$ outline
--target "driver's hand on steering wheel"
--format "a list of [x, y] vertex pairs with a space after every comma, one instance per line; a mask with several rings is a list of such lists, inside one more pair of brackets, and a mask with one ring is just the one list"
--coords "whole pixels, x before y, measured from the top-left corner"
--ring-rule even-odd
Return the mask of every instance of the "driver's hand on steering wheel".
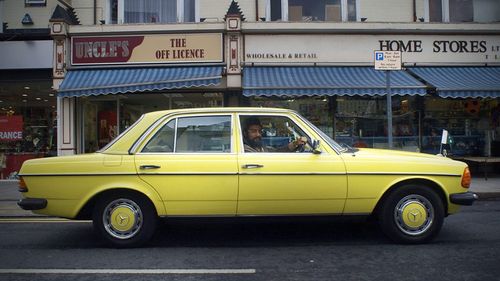
[[303, 147], [307, 142], [307, 138], [302, 136], [301, 136], [294, 141], [290, 143], [289, 142], [288, 148], [292, 151], [294, 151], [301, 147]]

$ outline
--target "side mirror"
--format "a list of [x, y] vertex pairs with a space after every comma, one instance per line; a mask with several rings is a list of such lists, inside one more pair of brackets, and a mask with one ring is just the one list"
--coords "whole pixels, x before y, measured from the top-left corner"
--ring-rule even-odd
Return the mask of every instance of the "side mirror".
[[322, 152], [320, 148], [320, 140], [313, 140], [312, 145], [312, 153], [315, 154], [321, 154]]

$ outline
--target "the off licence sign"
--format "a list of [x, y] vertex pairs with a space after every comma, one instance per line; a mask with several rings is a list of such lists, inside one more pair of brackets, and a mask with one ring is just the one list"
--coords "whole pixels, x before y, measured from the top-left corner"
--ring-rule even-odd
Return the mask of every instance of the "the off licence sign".
[[402, 66], [401, 52], [399, 51], [375, 51], [374, 54], [374, 61], [375, 69], [378, 70], [401, 70]]
[[222, 34], [216, 33], [204, 33], [200, 34], [170, 34], [118, 36], [84, 36], [72, 38], [72, 65], [108, 64], [138, 64], [161, 63], [196, 63], [219, 62], [223, 62]]

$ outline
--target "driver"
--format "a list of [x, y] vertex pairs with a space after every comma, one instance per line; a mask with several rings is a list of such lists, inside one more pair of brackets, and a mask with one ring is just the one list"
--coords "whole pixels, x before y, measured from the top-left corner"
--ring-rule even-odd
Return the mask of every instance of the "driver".
[[298, 137], [295, 141], [291, 142], [287, 145], [277, 148], [265, 146], [262, 143], [262, 127], [261, 123], [259, 119], [255, 117], [250, 117], [245, 121], [245, 125], [243, 130], [244, 140], [244, 151], [247, 152], [294, 152], [302, 146], [306, 144], [308, 138], [302, 137]]

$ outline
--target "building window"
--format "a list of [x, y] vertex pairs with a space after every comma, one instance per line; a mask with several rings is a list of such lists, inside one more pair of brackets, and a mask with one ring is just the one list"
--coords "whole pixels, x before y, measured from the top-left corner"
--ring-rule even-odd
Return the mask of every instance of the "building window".
[[131, 23], [164, 23], [187, 22], [193, 22], [198, 21], [196, 18], [196, 7], [199, 0], [109, 0], [109, 14], [107, 22], [114, 24]]
[[267, 0], [267, 9], [266, 20], [274, 21], [281, 20], [299, 22], [322, 21], [336, 22], [347, 21], [358, 21], [357, 13], [358, 5], [357, 0], [276, 0]]
[[443, 20], [442, 4], [442, 0], [428, 0], [429, 2], [428, 7], [429, 10], [428, 21], [433, 22], [442, 22]]
[[426, 11], [426, 20], [432, 22], [449, 22], [453, 23], [466, 22], [496, 22], [500, 21], [500, 1], [496, 0], [427, 0]]

